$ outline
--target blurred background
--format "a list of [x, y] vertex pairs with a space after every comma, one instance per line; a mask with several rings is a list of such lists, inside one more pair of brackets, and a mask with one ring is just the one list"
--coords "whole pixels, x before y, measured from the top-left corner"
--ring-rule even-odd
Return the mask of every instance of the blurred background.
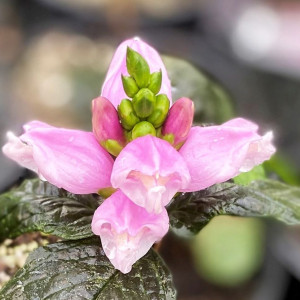
[[[300, 185], [300, 127], [299, 123], [300, 103], [300, 1], [292, 0], [253, 1], [249, 0], [41, 0], [0, 0], [0, 143], [5, 144], [5, 132], [10, 130], [19, 135], [22, 131], [22, 124], [35, 118], [58, 126], [91, 130], [91, 117], [90, 106], [91, 100], [99, 95], [102, 82], [115, 49], [122, 40], [138, 35], [161, 52], [174, 58], [164, 57], [172, 82], [174, 99], [183, 96], [189, 96], [195, 101], [197, 122], [209, 122], [220, 123], [236, 115], [255, 120], [264, 131], [273, 128], [278, 154], [264, 166], [271, 176], [293, 185]], [[197, 237], [180, 241], [170, 233], [164, 241], [161, 252], [172, 272], [180, 300], [204, 299], [215, 300], [231, 299], [244, 300], [287, 300], [300, 299], [300, 228], [289, 228], [271, 221], [225, 217], [217, 217]], [[20, 168], [0, 154], [0, 190], [3, 191], [30, 174]]]

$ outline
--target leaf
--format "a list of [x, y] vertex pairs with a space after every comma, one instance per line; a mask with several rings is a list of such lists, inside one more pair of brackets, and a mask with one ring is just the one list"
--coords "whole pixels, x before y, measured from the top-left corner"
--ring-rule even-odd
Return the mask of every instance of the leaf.
[[183, 193], [175, 198], [168, 208], [171, 226], [175, 232], [181, 235], [192, 234], [196, 234], [214, 217], [218, 215], [226, 215], [250, 217], [271, 217], [290, 225], [300, 224], [300, 188], [292, 186], [273, 180], [261, 180], [259, 181], [253, 181], [249, 186], [242, 186], [230, 183], [224, 183], [218, 184], [201, 191], [189, 193]]
[[3, 288], [0, 292], [0, 299], [45, 300], [60, 300], [95, 299], [99, 300], [114, 299], [128, 299], [132, 300], [155, 299], [176, 299], [176, 293], [172, 284], [172, 278], [164, 263], [156, 252], [152, 250], [135, 264], [131, 272], [127, 274], [123, 274], [115, 269], [109, 262], [102, 249], [98, 238], [90, 238], [86, 240], [61, 242], [41, 247], [32, 252], [28, 258], [24, 267], [19, 270], [15, 275]]
[[272, 156], [270, 160], [264, 162], [264, 166], [267, 171], [270, 172], [274, 173], [283, 181], [291, 185], [300, 185], [300, 171], [292, 160], [281, 153], [274, 153], [276, 154]]
[[38, 231], [48, 234], [52, 234], [65, 239], [74, 240], [92, 236], [91, 227], [91, 222], [93, 214], [101, 201], [101, 198], [93, 195], [75, 195], [58, 188], [52, 185], [47, 182], [43, 182], [38, 179], [34, 179], [24, 181], [21, 186], [10, 191], [4, 194], [0, 195], [0, 239], [13, 238], [24, 233]]
[[231, 98], [226, 90], [217, 82], [185, 60], [167, 56], [163, 56], [163, 60], [168, 72], [168, 75], [171, 81], [172, 89], [172, 96], [174, 101], [182, 97], [187, 97], [194, 101], [195, 107], [195, 115], [194, 120], [198, 122], [206, 122], [221, 123], [226, 121], [233, 117], [234, 117], [234, 109]]

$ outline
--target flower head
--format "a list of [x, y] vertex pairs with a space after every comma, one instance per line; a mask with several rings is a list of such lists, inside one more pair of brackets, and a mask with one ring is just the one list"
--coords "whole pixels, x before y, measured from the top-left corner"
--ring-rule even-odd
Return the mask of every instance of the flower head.
[[124, 42], [119, 46], [114, 56], [102, 88], [101, 96], [93, 100], [92, 108], [93, 114], [93, 132], [56, 128], [38, 121], [29, 122], [24, 127], [24, 132], [19, 138], [9, 133], [8, 142], [3, 148], [3, 152], [21, 165], [38, 173], [41, 178], [48, 181], [73, 193], [100, 193], [117, 190], [96, 210], [92, 223], [92, 229], [95, 234], [100, 236], [105, 253], [115, 267], [125, 273], [129, 272], [133, 263], [145, 254], [154, 243], [162, 238], [168, 230], [168, 216], [165, 208], [177, 192], [185, 192], [196, 191], [227, 180], [267, 160], [275, 151], [272, 141], [272, 132], [262, 136], [257, 133], [259, 127], [250, 121], [239, 118], [231, 120], [219, 126], [199, 127], [191, 127], [193, 118], [194, 106], [189, 98], [180, 98], [172, 107], [170, 82], [165, 68], [156, 50], [139, 39], [132, 39]]

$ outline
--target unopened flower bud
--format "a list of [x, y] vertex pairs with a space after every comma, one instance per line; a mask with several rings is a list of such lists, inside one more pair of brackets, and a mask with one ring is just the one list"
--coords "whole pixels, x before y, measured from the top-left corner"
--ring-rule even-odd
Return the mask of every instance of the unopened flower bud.
[[136, 82], [132, 77], [128, 76], [126, 76], [122, 75], [122, 81], [123, 87], [125, 92], [128, 97], [133, 98], [135, 94], [139, 91], [139, 87], [137, 86]]
[[100, 144], [108, 140], [116, 140], [120, 145], [125, 146], [125, 139], [122, 126], [120, 124], [117, 111], [111, 102], [107, 99], [103, 97], [98, 97], [92, 101], [92, 108], [93, 116], [92, 118], [93, 132], [97, 139]]
[[127, 47], [127, 51], [126, 62], [128, 72], [135, 80], [137, 84], [140, 88], [147, 87], [149, 83], [150, 77], [150, 69], [148, 64], [146, 61], [140, 54], [129, 47]]
[[131, 131], [125, 130], [124, 129], [124, 134], [127, 142], [131, 142], [132, 140], [132, 131], [130, 130]]
[[116, 193], [116, 189], [112, 187], [106, 187], [108, 188], [103, 188], [99, 190], [98, 189], [98, 194], [102, 197], [106, 199], [107, 198], [111, 196], [115, 191]]
[[154, 110], [156, 99], [155, 95], [148, 89], [147, 88], [143, 88], [135, 95], [132, 101], [133, 107], [137, 115], [141, 118], [146, 118], [152, 114]]
[[162, 135], [165, 136], [170, 134], [174, 134], [174, 142], [173, 146], [177, 149], [180, 148], [185, 141], [192, 125], [194, 113], [194, 104], [190, 99], [186, 98], [181, 98], [177, 100], [171, 108], [168, 116], [162, 128]]
[[143, 121], [137, 124], [136, 124], [132, 131], [132, 139], [136, 139], [136, 138], [150, 134], [151, 135], [156, 136], [156, 131], [153, 125], [150, 123], [146, 121]]
[[148, 122], [152, 123], [155, 128], [157, 128], [161, 126], [166, 118], [169, 110], [170, 102], [168, 98], [165, 94], [161, 94], [157, 96], [156, 97], [156, 103], [155, 108], [153, 112], [147, 119]]
[[118, 107], [118, 112], [121, 123], [124, 129], [131, 130], [140, 120], [134, 111], [132, 101], [131, 101], [127, 99], [123, 99]]
[[155, 72], [150, 75], [150, 82], [148, 88], [149, 89], [156, 95], [160, 90], [161, 89], [162, 77], [162, 71], [160, 70], [159, 72]]

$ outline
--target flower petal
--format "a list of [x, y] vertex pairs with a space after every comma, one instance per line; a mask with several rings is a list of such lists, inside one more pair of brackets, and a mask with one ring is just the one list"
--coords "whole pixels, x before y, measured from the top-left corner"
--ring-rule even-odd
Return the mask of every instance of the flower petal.
[[223, 182], [237, 175], [241, 172], [248, 171], [255, 166], [270, 158], [275, 151], [275, 147], [271, 143], [272, 137], [272, 133], [270, 132], [263, 136], [257, 134], [258, 125], [244, 119], [238, 118], [227, 122], [220, 126], [200, 127], [193, 127], [185, 143], [182, 147], [179, 152], [183, 157], [189, 169], [191, 176], [191, 182], [188, 188], [182, 189], [182, 191], [195, 191], [203, 189], [217, 183]]
[[3, 146], [2, 150], [5, 155], [11, 159], [17, 162], [23, 167], [27, 168], [35, 172], [38, 172], [38, 168], [33, 158], [33, 152], [32, 147], [22, 142], [19, 137], [15, 136], [12, 132], [8, 132], [7, 135], [8, 142]]
[[127, 47], [130, 47], [142, 55], [144, 59], [148, 62], [151, 72], [162, 70], [162, 83], [160, 93], [165, 93], [172, 102], [170, 79], [169, 81], [166, 69], [157, 51], [153, 48], [138, 38], [137, 38], [127, 40], [120, 44], [116, 51], [112, 60], [104, 82], [102, 88], [101, 96], [105, 97], [111, 101], [116, 108], [119, 105], [122, 99], [127, 98], [127, 96], [124, 91], [121, 78], [121, 75], [129, 75], [127, 71], [126, 64], [126, 55]]
[[190, 179], [189, 171], [182, 157], [167, 141], [149, 135], [135, 139], [130, 143], [121, 151], [114, 164], [111, 179], [112, 186], [116, 188], [120, 188], [133, 202], [145, 208], [149, 212], [160, 213], [165, 205], [169, 203], [178, 190], [186, 188], [188, 186]]
[[165, 208], [161, 214], [150, 214], [143, 208], [135, 204], [129, 199], [119, 190], [110, 197], [95, 211], [92, 222], [92, 230], [95, 234], [100, 236], [103, 248], [105, 253], [115, 268], [119, 270], [123, 273], [128, 273], [131, 269], [133, 264], [139, 259], [146, 254], [153, 244], [158, 241], [168, 232], [169, 224], [168, 216]]
[[75, 130], [71, 130], [60, 128], [56, 128], [43, 123], [38, 126], [36, 122], [30, 122], [24, 126], [25, 133], [15, 140], [13, 144], [10, 142], [4, 146], [3, 150], [5, 154], [23, 166], [27, 167], [37, 172], [48, 181], [60, 188], [63, 188], [73, 193], [80, 194], [94, 193], [100, 189], [110, 186], [110, 178], [113, 162], [111, 157], [99, 144], [92, 133]]

